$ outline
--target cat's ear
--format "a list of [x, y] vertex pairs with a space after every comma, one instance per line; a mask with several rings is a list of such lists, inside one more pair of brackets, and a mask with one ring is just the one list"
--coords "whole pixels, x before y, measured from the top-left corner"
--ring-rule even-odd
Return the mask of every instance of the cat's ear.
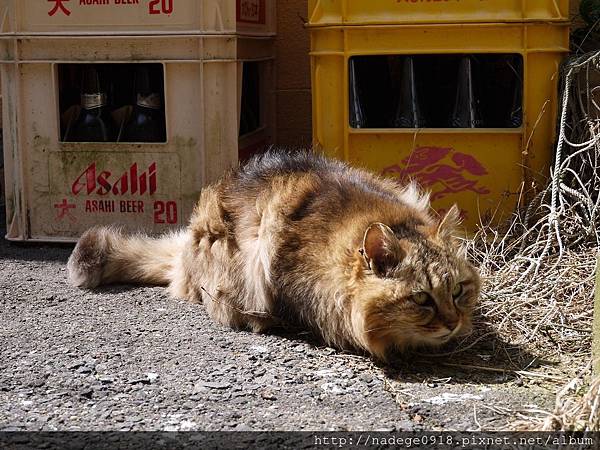
[[460, 210], [456, 204], [453, 204], [452, 206], [441, 219], [437, 227], [437, 234], [440, 239], [444, 240], [452, 238], [455, 233], [460, 225], [462, 221], [461, 217]]
[[399, 264], [406, 256], [406, 252], [402, 247], [400, 242], [393, 232], [387, 225], [380, 223], [373, 223], [367, 229], [364, 235], [362, 253], [371, 269], [379, 276], [385, 276], [388, 271]]

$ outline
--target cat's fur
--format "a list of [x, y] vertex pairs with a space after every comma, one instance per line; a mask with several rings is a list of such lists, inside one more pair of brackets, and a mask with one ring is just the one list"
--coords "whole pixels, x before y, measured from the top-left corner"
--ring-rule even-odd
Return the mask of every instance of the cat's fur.
[[388, 350], [424, 345], [439, 345], [470, 328], [472, 310], [479, 293], [480, 283], [476, 270], [468, 263], [452, 236], [458, 220], [458, 210], [454, 207], [440, 222], [431, 215], [428, 196], [420, 193], [413, 184], [401, 189], [393, 182], [308, 152], [297, 153], [271, 152], [252, 160], [238, 171], [228, 174], [218, 183], [204, 189], [187, 228], [158, 238], [125, 234], [113, 227], [93, 227], [81, 237], [67, 264], [70, 283], [83, 288], [92, 288], [104, 283], [129, 282], [167, 285], [172, 296], [203, 303], [212, 319], [235, 328], [247, 328], [259, 332], [279, 323], [293, 323], [309, 328], [331, 345], [341, 348], [362, 349], [384, 360]]

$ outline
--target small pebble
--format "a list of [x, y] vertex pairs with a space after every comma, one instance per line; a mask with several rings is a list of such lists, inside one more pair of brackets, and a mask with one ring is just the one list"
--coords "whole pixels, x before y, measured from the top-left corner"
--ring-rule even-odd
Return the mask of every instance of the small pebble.
[[231, 383], [225, 382], [201, 382], [202, 386], [212, 389], [220, 390], [229, 388], [231, 385]]

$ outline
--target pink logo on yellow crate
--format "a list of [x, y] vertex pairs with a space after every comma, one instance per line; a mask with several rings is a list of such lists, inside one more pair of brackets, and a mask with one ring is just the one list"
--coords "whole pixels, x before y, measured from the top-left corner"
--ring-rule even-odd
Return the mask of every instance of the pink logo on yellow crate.
[[395, 165], [384, 168], [382, 175], [390, 175], [402, 182], [408, 179], [414, 179], [422, 186], [432, 192], [431, 199], [437, 200], [451, 194], [466, 192], [473, 192], [477, 194], [490, 194], [490, 189], [480, 184], [477, 178], [489, 174], [484, 166], [472, 156], [464, 153], [457, 152], [451, 148], [429, 147], [419, 147], [411, 155], [401, 161], [403, 166]]
[[68, 17], [71, 13], [66, 7], [63, 3], [71, 0], [48, 0], [48, 2], [54, 2], [55, 4], [54, 6], [48, 13], [49, 16], [54, 16], [59, 10], [63, 12]]

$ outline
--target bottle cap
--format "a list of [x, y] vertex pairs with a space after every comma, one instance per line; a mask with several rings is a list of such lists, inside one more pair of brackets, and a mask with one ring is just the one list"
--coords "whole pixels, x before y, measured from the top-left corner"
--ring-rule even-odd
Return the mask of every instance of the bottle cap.
[[137, 105], [143, 107], [153, 109], [161, 109], [161, 96], [157, 93], [153, 93], [146, 95], [139, 93], [137, 95]]
[[89, 110], [99, 108], [105, 106], [107, 103], [107, 95], [104, 93], [96, 93], [92, 94], [81, 94], [81, 106], [85, 109]]

